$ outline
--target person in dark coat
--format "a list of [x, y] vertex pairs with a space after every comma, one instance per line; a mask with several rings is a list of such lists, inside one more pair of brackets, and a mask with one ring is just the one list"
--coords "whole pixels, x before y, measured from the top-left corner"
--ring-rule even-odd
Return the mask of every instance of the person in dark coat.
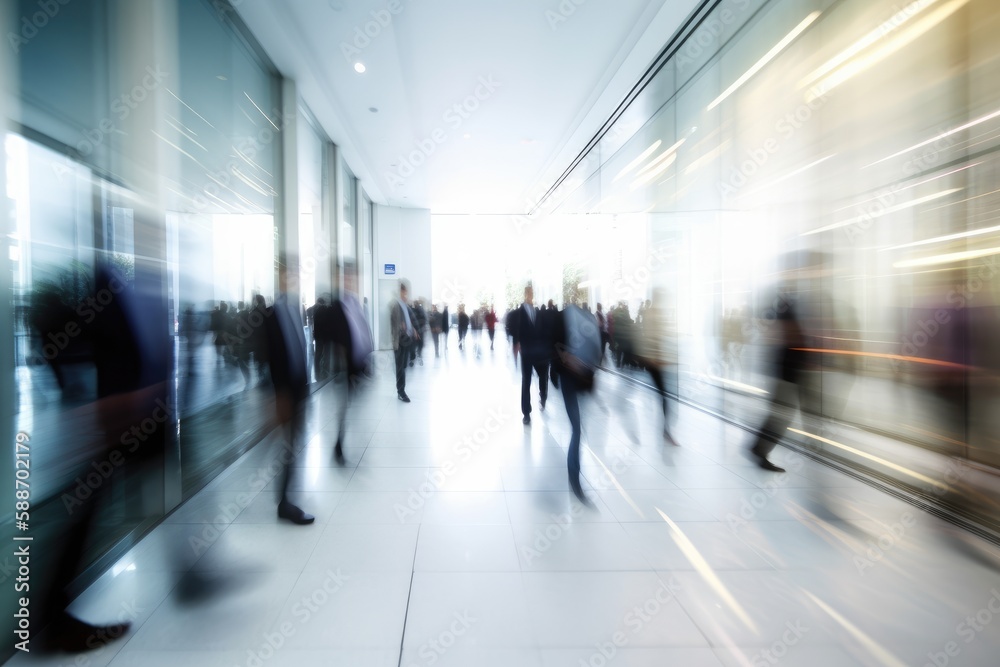
[[277, 417], [285, 431], [285, 440], [282, 458], [284, 469], [281, 473], [282, 481], [279, 492], [278, 517], [300, 525], [313, 523], [314, 517], [289, 501], [289, 492], [296, 471], [295, 458], [305, 426], [305, 411], [308, 392], [308, 377], [305, 336], [300, 307], [294, 294], [290, 297], [289, 292], [290, 273], [288, 267], [282, 262], [279, 267], [279, 295], [266, 317], [267, 344], [270, 374], [274, 388]]
[[371, 354], [374, 348], [372, 335], [357, 295], [357, 267], [351, 263], [344, 267], [344, 285], [339, 299], [334, 302], [330, 309], [331, 317], [331, 336], [336, 348], [343, 358], [343, 366], [348, 370], [344, 390], [338, 402], [337, 416], [338, 422], [338, 432], [334, 453], [334, 460], [340, 465], [344, 465], [343, 445], [345, 437], [346, 411], [368, 373]]
[[[137, 266], [132, 284], [112, 265], [102, 265], [97, 270], [94, 295], [104, 307], [88, 310], [80, 336], [91, 340], [96, 378], [97, 400], [79, 409], [94, 417], [102, 438], [94, 459], [111, 467], [120, 466], [128, 481], [145, 482], [144, 474], [162, 472], [168, 427], [174, 422], [175, 409], [171, 403], [169, 381], [173, 369], [172, 342], [168, 326], [160, 275]], [[127, 633], [130, 623], [121, 622], [103, 626], [91, 625], [70, 614], [71, 584], [87, 562], [86, 555], [91, 536], [99, 526], [116, 520], [106, 514], [108, 494], [113, 490], [110, 480], [81, 497], [75, 480], [58, 495], [60, 512], [68, 497], [73, 503], [64, 507], [69, 515], [52, 532], [54, 537], [31, 552], [54, 561], [51, 578], [43, 568], [31, 583], [31, 633], [48, 626], [47, 648], [73, 652], [96, 650]], [[37, 521], [53, 506], [37, 502], [32, 506], [32, 518]], [[110, 301], [101, 300], [100, 295], [111, 295]], [[83, 442], [86, 434], [73, 434]]]
[[551, 333], [546, 327], [546, 318], [533, 306], [533, 288], [529, 284], [524, 291], [524, 301], [512, 319], [513, 348], [515, 359], [520, 352], [522, 377], [521, 404], [524, 424], [530, 424], [531, 403], [530, 398], [531, 375], [533, 369], [538, 376], [540, 405], [543, 411], [547, 400], [548, 380], [547, 374], [552, 342]]
[[780, 295], [778, 301], [777, 316], [775, 320], [777, 340], [772, 350], [776, 384], [772, 392], [769, 417], [759, 430], [755, 442], [749, 451], [758, 461], [760, 468], [775, 472], [785, 472], [785, 470], [769, 461], [769, 456], [775, 445], [775, 441], [783, 437], [791, 421], [791, 416], [783, 411], [780, 406], [788, 404], [793, 394], [798, 394], [800, 406], [805, 404], [804, 388], [802, 381], [805, 342], [803, 333], [795, 306], [785, 295]]
[[441, 311], [442, 331], [441, 329], [444, 350], [448, 350], [448, 337], [451, 325], [449, 310], [447, 305], [445, 302]]

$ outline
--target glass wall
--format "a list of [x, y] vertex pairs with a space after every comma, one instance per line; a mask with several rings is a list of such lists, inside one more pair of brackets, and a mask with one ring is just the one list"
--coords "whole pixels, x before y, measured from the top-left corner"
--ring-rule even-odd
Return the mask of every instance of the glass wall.
[[[235, 22], [235, 13], [225, 3], [191, 0], [137, 3], [120, 0], [96, 0], [62, 4], [30, 38], [17, 45], [16, 118], [3, 143], [11, 228], [5, 231], [13, 275], [13, 355], [16, 365], [16, 429], [30, 435], [32, 446], [32, 505], [40, 542], [73, 526], [81, 501], [99, 495], [101, 500], [85, 560], [117, 553], [208, 481], [273, 427], [265, 368], [260, 354], [261, 332], [251, 308], [265, 308], [275, 295], [275, 240], [283, 222], [279, 217], [283, 116], [276, 72]], [[18, 2], [15, 22], [39, 12], [37, 2]], [[37, 573], [43, 581], [54, 565], [42, 559]], [[319, 168], [308, 184], [318, 197]]]
[[179, 165], [177, 181], [168, 184], [168, 222], [176, 242], [178, 290], [176, 294], [179, 356], [178, 398], [182, 423], [180, 447], [185, 494], [193, 492], [227, 465], [248, 443], [218, 436], [267, 429], [268, 382], [263, 357], [262, 309], [275, 297], [274, 259], [280, 177], [280, 150], [285, 122], [277, 74], [234, 30], [227, 15], [208, 2], [185, 0], [178, 4], [179, 78], [177, 88], [167, 92], [177, 97], [177, 119], [166, 119], [173, 130]]
[[[903, 5], [885, 0], [726, 0], [701, 22], [605, 137], [544, 204], [560, 216], [627, 215], [648, 242], [646, 254], [622, 261], [621, 315], [637, 319], [640, 300], [655, 299], [668, 310], [679, 352], [679, 395], [757, 427], [776, 388], [772, 352], [789, 307], [801, 325], [806, 356], [803, 403], [807, 414], [881, 433], [945, 454], [1000, 466], [995, 404], [997, 311], [998, 193], [995, 185], [1000, 143], [1000, 90], [994, 85], [1000, 69], [1000, 13], [990, 0], [918, 1]], [[884, 474], [888, 470], [807, 435], [801, 441]]]

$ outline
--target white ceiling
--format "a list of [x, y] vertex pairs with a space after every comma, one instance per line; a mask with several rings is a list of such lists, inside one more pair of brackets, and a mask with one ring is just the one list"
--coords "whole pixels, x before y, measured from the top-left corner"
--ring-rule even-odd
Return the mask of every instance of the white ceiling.
[[[553, 182], [606, 119], [691, 10], [697, 0], [242, 0], [234, 5], [281, 72], [296, 81], [301, 95], [375, 201], [398, 206], [429, 208], [435, 213], [524, 213]], [[354, 72], [353, 62], [362, 61], [368, 69], [363, 75]], [[368, 27], [370, 43], [355, 37]], [[406, 174], [407, 163], [416, 165], [412, 174]]]

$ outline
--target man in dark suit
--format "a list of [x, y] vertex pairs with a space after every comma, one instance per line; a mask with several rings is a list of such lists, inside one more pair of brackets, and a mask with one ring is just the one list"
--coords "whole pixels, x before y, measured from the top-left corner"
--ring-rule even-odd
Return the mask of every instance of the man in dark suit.
[[398, 399], [409, 404], [410, 400], [405, 391], [405, 370], [409, 359], [410, 349], [419, 335], [416, 328], [415, 317], [411, 310], [407, 301], [408, 289], [405, 282], [401, 280], [399, 296], [392, 304], [390, 308], [390, 324], [395, 360]]
[[335, 301], [330, 309], [331, 315], [331, 335], [338, 350], [342, 352], [347, 375], [343, 394], [338, 404], [338, 434], [334, 452], [334, 459], [340, 465], [344, 465], [343, 447], [346, 411], [368, 370], [369, 360], [374, 348], [372, 336], [366, 320], [362, 306], [357, 297], [357, 267], [353, 263], [344, 266], [344, 283], [339, 300]]
[[548, 382], [547, 373], [551, 350], [551, 341], [550, 332], [546, 326], [546, 318], [533, 306], [533, 287], [529, 284], [524, 291], [524, 301], [517, 311], [513, 321], [512, 336], [515, 359], [520, 351], [522, 359], [521, 365], [522, 379], [521, 404], [524, 424], [530, 424], [531, 403], [530, 398], [531, 375], [533, 368], [539, 379], [540, 406], [543, 411], [547, 397]]
[[450, 319], [450, 315], [447, 304], [446, 302], [442, 309], [442, 326], [441, 324], [444, 349], [447, 350], [448, 344], [447, 342], [451, 324]]
[[775, 372], [775, 383], [772, 389], [769, 415], [767, 420], [759, 429], [754, 444], [750, 450], [761, 468], [769, 471], [781, 473], [786, 471], [770, 461], [769, 456], [777, 441], [783, 437], [791, 421], [791, 416], [781, 406], [789, 407], [794, 402], [796, 393], [800, 410], [806, 403], [805, 388], [802, 383], [802, 379], [806, 343], [795, 304], [786, 295], [782, 294], [777, 298], [776, 341], [771, 351], [773, 368]]
[[284, 464], [283, 479], [279, 492], [278, 517], [300, 525], [313, 523], [314, 518], [289, 501], [288, 494], [296, 468], [294, 464], [296, 452], [299, 447], [305, 421], [305, 400], [308, 394], [308, 376], [304, 330], [299, 306], [296, 296], [289, 297], [288, 291], [291, 278], [287, 265], [281, 263], [279, 267], [279, 295], [266, 320], [268, 356], [271, 376], [274, 387], [277, 416], [285, 431], [286, 439], [282, 459]]

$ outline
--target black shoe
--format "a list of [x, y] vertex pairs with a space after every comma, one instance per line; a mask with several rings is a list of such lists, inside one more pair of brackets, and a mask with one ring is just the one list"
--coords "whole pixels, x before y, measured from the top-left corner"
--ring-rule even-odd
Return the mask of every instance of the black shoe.
[[544, 411], [546, 402], [543, 398], [540, 402], [540, 407], [541, 411]]
[[95, 626], [79, 620], [74, 617], [64, 613], [61, 617], [52, 623], [48, 629], [49, 638], [46, 642], [46, 648], [77, 653], [92, 650], [99, 650], [111, 642], [123, 637], [131, 627], [130, 623], [120, 623], [103, 626]]
[[334, 455], [334, 459], [337, 465], [343, 467], [345, 464], [345, 460], [342, 449], [342, 445], [339, 441], [335, 446]]
[[407, 403], [411, 402], [409, 397], [404, 393], [406, 392], [400, 392], [398, 395], [398, 399], [403, 402]]
[[783, 473], [787, 471], [785, 469], [774, 464], [765, 458], [761, 458], [758, 463], [760, 467], [766, 470], [779, 473]]
[[314, 516], [304, 512], [302, 509], [286, 501], [282, 501], [278, 507], [278, 515], [279, 519], [287, 519], [298, 525], [305, 525], [312, 524], [316, 520]]
[[531, 420], [529, 415], [524, 415], [523, 420], [522, 418], [522, 423], [526, 425], [530, 424]]

